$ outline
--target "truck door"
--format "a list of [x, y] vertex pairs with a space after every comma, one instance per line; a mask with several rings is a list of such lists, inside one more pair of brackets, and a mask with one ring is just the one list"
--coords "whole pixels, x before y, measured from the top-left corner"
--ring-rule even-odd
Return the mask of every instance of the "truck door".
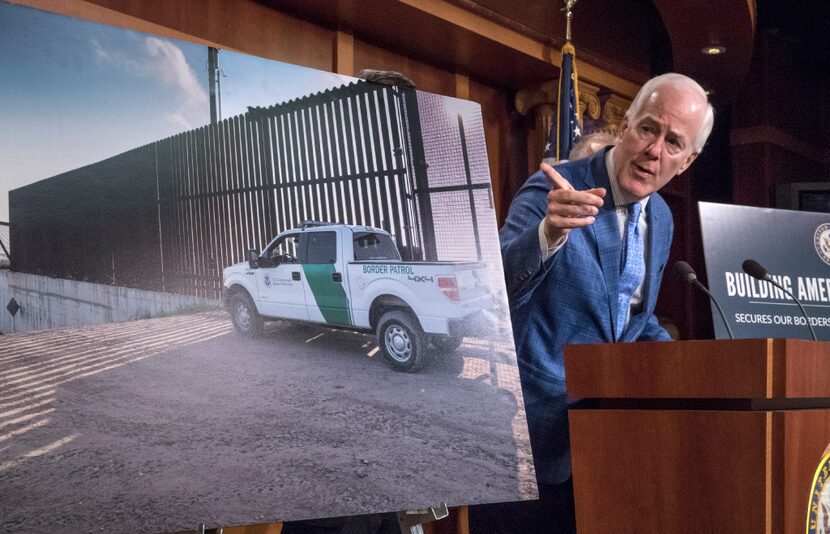
[[345, 263], [338, 246], [337, 231], [315, 231], [302, 234], [301, 245], [303, 252], [303, 269], [306, 279], [306, 300], [310, 320], [323, 323], [341, 325], [351, 325], [352, 321], [345, 284]]
[[279, 318], [308, 320], [308, 313], [306, 307], [302, 268], [298, 260], [300, 251], [299, 234], [287, 234], [279, 238], [271, 244], [262, 256], [260, 262], [260, 268], [256, 270], [257, 286], [260, 297], [260, 309], [264, 315]]

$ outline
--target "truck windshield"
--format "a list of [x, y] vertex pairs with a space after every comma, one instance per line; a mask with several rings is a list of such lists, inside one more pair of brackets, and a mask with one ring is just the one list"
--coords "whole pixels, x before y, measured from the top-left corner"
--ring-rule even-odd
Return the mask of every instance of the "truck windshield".
[[401, 257], [394, 242], [390, 236], [386, 234], [364, 232], [360, 233], [356, 233], [354, 239], [354, 255], [356, 261], [377, 260], [396, 261], [400, 261]]

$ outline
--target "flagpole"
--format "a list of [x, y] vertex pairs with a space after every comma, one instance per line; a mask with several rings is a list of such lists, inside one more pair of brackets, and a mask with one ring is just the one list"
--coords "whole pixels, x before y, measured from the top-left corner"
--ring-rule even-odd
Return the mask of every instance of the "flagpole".
[[573, 7], [578, 0], [565, 0], [565, 6], [564, 10], [566, 13], [566, 42], [571, 42], [571, 31], [572, 11]]
[[562, 59], [560, 65], [560, 74], [556, 96], [556, 108], [554, 118], [550, 126], [548, 140], [543, 153], [543, 162], [554, 164], [566, 158], [579, 135], [578, 98], [578, 76], [576, 71], [575, 50], [571, 42], [571, 33], [572, 9], [578, 0], [564, 0], [565, 7], [561, 10], [566, 12], [566, 40], [562, 48]]

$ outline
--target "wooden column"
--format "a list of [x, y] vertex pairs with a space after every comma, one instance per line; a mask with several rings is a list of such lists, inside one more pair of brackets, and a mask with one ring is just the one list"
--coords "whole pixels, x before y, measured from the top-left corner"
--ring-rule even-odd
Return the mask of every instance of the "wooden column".
[[[532, 85], [517, 91], [514, 101], [516, 109], [521, 115], [530, 116], [533, 120], [533, 125], [529, 130], [527, 140], [528, 162], [528, 173], [531, 174], [536, 171], [547, 143], [550, 129], [556, 117], [558, 79]], [[577, 116], [581, 130], [585, 122], [586, 117], [594, 122], [600, 119], [602, 107], [599, 96], [601, 88], [580, 80], [578, 86], [579, 98]], [[583, 130], [583, 134], [592, 133], [601, 129], [593, 125], [587, 131]]]
[[459, 73], [455, 73], [454, 79], [455, 83], [455, 92], [454, 96], [457, 98], [468, 100], [470, 99], [470, 82], [469, 77], [463, 74]]
[[354, 39], [353, 34], [338, 30], [334, 34], [333, 69], [335, 73], [351, 76], [355, 76], [354, 69]]

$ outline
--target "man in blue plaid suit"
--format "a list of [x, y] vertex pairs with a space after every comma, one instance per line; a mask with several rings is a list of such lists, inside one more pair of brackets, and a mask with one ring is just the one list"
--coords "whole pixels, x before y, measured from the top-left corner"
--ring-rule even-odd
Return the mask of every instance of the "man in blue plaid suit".
[[[543, 164], [541, 171], [530, 177], [514, 198], [500, 238], [531, 441], [541, 496], [532, 513], [522, 513], [524, 524], [513, 531], [574, 532], [573, 505], [563, 350], [566, 344], [671, 340], [666, 331], [659, 325], [653, 313], [671, 243], [674, 222], [667, 204], [656, 192], [677, 175], [685, 171], [701, 151], [713, 125], [714, 114], [703, 89], [691, 79], [675, 73], [656, 77], [643, 85], [620, 126], [616, 146], [605, 147], [590, 158], [564, 163], [555, 168]], [[627, 240], [640, 234], [637, 247]]]

